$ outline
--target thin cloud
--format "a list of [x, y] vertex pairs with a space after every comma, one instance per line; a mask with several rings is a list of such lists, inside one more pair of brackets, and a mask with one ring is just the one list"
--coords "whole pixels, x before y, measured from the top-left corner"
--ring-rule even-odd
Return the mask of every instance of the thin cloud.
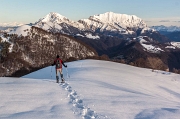
[[162, 21], [158, 21], [161, 22], [170, 22], [170, 20], [160, 20]]
[[180, 21], [172, 21], [175, 22], [180, 22]]
[[[168, 26], [180, 26], [180, 18], [178, 17], [168, 17], [170, 18], [166, 17], [168, 18], [145, 18], [144, 20], [148, 26], [157, 26], [161, 25]], [[150, 20], [152, 22], [149, 22]], [[146, 22], [147, 20], [148, 22]]]
[[153, 22], [151, 21], [144, 21], [147, 22]]

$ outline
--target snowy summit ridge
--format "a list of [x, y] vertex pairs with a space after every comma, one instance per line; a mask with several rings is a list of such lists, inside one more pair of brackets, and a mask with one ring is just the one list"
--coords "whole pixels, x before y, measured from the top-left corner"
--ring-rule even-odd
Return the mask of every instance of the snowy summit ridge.
[[99, 14], [97, 15], [91, 16], [87, 19], [84, 19], [77, 21], [81, 23], [85, 26], [85, 31], [87, 30], [91, 31], [90, 30], [96, 31], [100, 30], [100, 32], [104, 32], [108, 31], [112, 32], [116, 32], [120, 34], [135, 34], [136, 30], [141, 29], [147, 28], [147, 24], [140, 18], [134, 15], [120, 14], [111, 12], [107, 12], [103, 14]]
[[89, 19], [93, 20], [97, 20], [100, 21], [104, 23], [109, 23], [113, 24], [124, 25], [129, 27], [138, 26], [142, 28], [147, 27], [146, 23], [141, 19], [134, 15], [121, 14], [110, 12], [105, 12], [107, 13], [92, 16], [91, 15]]
[[72, 21], [67, 18], [66, 17], [54, 12], [52, 12], [48, 14], [43, 18], [42, 18], [37, 22], [35, 24], [36, 27], [44, 28], [43, 29], [52, 31], [52, 28], [55, 28], [57, 32], [58, 31], [68, 34], [78, 34], [79, 31], [79, 33], [82, 31], [94, 31], [94, 32], [99, 29], [100, 29], [101, 32], [106, 31], [116, 31], [121, 33], [122, 32], [126, 34], [130, 33], [129, 32], [134, 33], [135, 32], [134, 30], [146, 28], [147, 26], [145, 22], [141, 19], [138, 17], [134, 15], [120, 14], [111, 12], [107, 12], [103, 14], [95, 15], [91, 16], [87, 19], [82, 19], [77, 22]]
[[51, 12], [44, 17], [40, 19], [33, 25], [35, 26], [51, 32], [60, 32], [66, 34], [72, 33], [71, 29], [70, 31], [71, 27], [75, 28], [79, 28], [80, 26], [78, 22], [73, 22], [75, 21], [70, 20], [64, 16], [59, 14], [60, 13]]
[[92, 36], [97, 36], [99, 37], [105, 35], [121, 36], [124, 35], [136, 35], [137, 31], [141, 31], [143, 29], [149, 30], [145, 22], [140, 18], [134, 15], [120, 14], [118, 13], [108, 12], [101, 14], [91, 16], [87, 19], [82, 19], [76, 22], [71, 20], [60, 14], [55, 12], [50, 12], [50, 13], [45, 16], [46, 17], [41, 18], [36, 22], [33, 25], [33, 26], [44, 29], [45, 30], [50, 32], [54, 32], [66, 34], [74, 36], [77, 34], [79, 34], [84, 37], [85, 35], [86, 37], [85, 33], [92, 34]]
[[69, 21], [69, 19], [64, 16], [63, 16], [58, 13], [54, 12], [51, 12], [48, 14], [43, 18], [39, 19], [38, 23], [39, 22], [43, 22], [46, 23], [50, 22], [55, 23], [60, 23], [65, 21]]

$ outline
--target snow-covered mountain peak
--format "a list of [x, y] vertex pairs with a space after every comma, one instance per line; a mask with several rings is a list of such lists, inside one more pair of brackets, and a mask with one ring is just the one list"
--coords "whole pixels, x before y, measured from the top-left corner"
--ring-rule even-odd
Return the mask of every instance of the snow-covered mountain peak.
[[38, 22], [49, 23], [47, 22], [55, 23], [59, 23], [67, 21], [69, 21], [69, 19], [64, 16], [60, 15], [59, 13], [51, 12], [50, 13], [45, 16], [45, 17], [40, 19]]
[[93, 15], [95, 16], [90, 16], [89, 19], [103, 22], [104, 23], [110, 23], [122, 25], [122, 24], [127, 26], [130, 27], [136, 26], [138, 25], [143, 28], [147, 26], [144, 21], [140, 18], [134, 15], [120, 14], [111, 12], [107, 12], [103, 14]]
[[[52, 12], [48, 14], [43, 18], [39, 19], [40, 20], [33, 25], [40, 28], [41, 28], [48, 31], [55, 32], [59, 32], [61, 31], [63, 33], [67, 33], [65, 32], [70, 30], [66, 27], [70, 25], [72, 26], [76, 26], [75, 27], [79, 25], [76, 22], [72, 21], [67, 18], [66, 17], [54, 12]], [[65, 28], [66, 30], [64, 31], [61, 29]]]
[[[96, 19], [106, 22], [118, 22], [123, 21], [129, 18], [129, 20], [131, 16], [129, 15], [123, 14], [119, 14], [111, 12], [107, 12], [103, 14], [94, 15], [89, 18], [92, 19]], [[137, 17], [133, 15], [132, 17], [136, 17], [137, 20]]]

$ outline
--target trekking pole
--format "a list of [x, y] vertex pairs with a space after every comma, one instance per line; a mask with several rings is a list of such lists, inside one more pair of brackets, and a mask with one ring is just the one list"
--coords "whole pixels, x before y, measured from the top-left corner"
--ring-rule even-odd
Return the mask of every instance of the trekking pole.
[[70, 76], [68, 73], [68, 70], [66, 66], [66, 68], [67, 77], [69, 80]]
[[51, 75], [50, 73], [51, 77], [51, 81], [52, 79], [52, 65], [51, 68]]

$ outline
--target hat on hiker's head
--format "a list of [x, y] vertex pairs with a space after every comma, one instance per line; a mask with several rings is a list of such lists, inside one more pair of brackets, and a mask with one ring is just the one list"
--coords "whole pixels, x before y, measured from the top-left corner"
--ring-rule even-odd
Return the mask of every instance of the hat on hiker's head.
[[57, 58], [59, 58], [59, 55], [57, 55]]

